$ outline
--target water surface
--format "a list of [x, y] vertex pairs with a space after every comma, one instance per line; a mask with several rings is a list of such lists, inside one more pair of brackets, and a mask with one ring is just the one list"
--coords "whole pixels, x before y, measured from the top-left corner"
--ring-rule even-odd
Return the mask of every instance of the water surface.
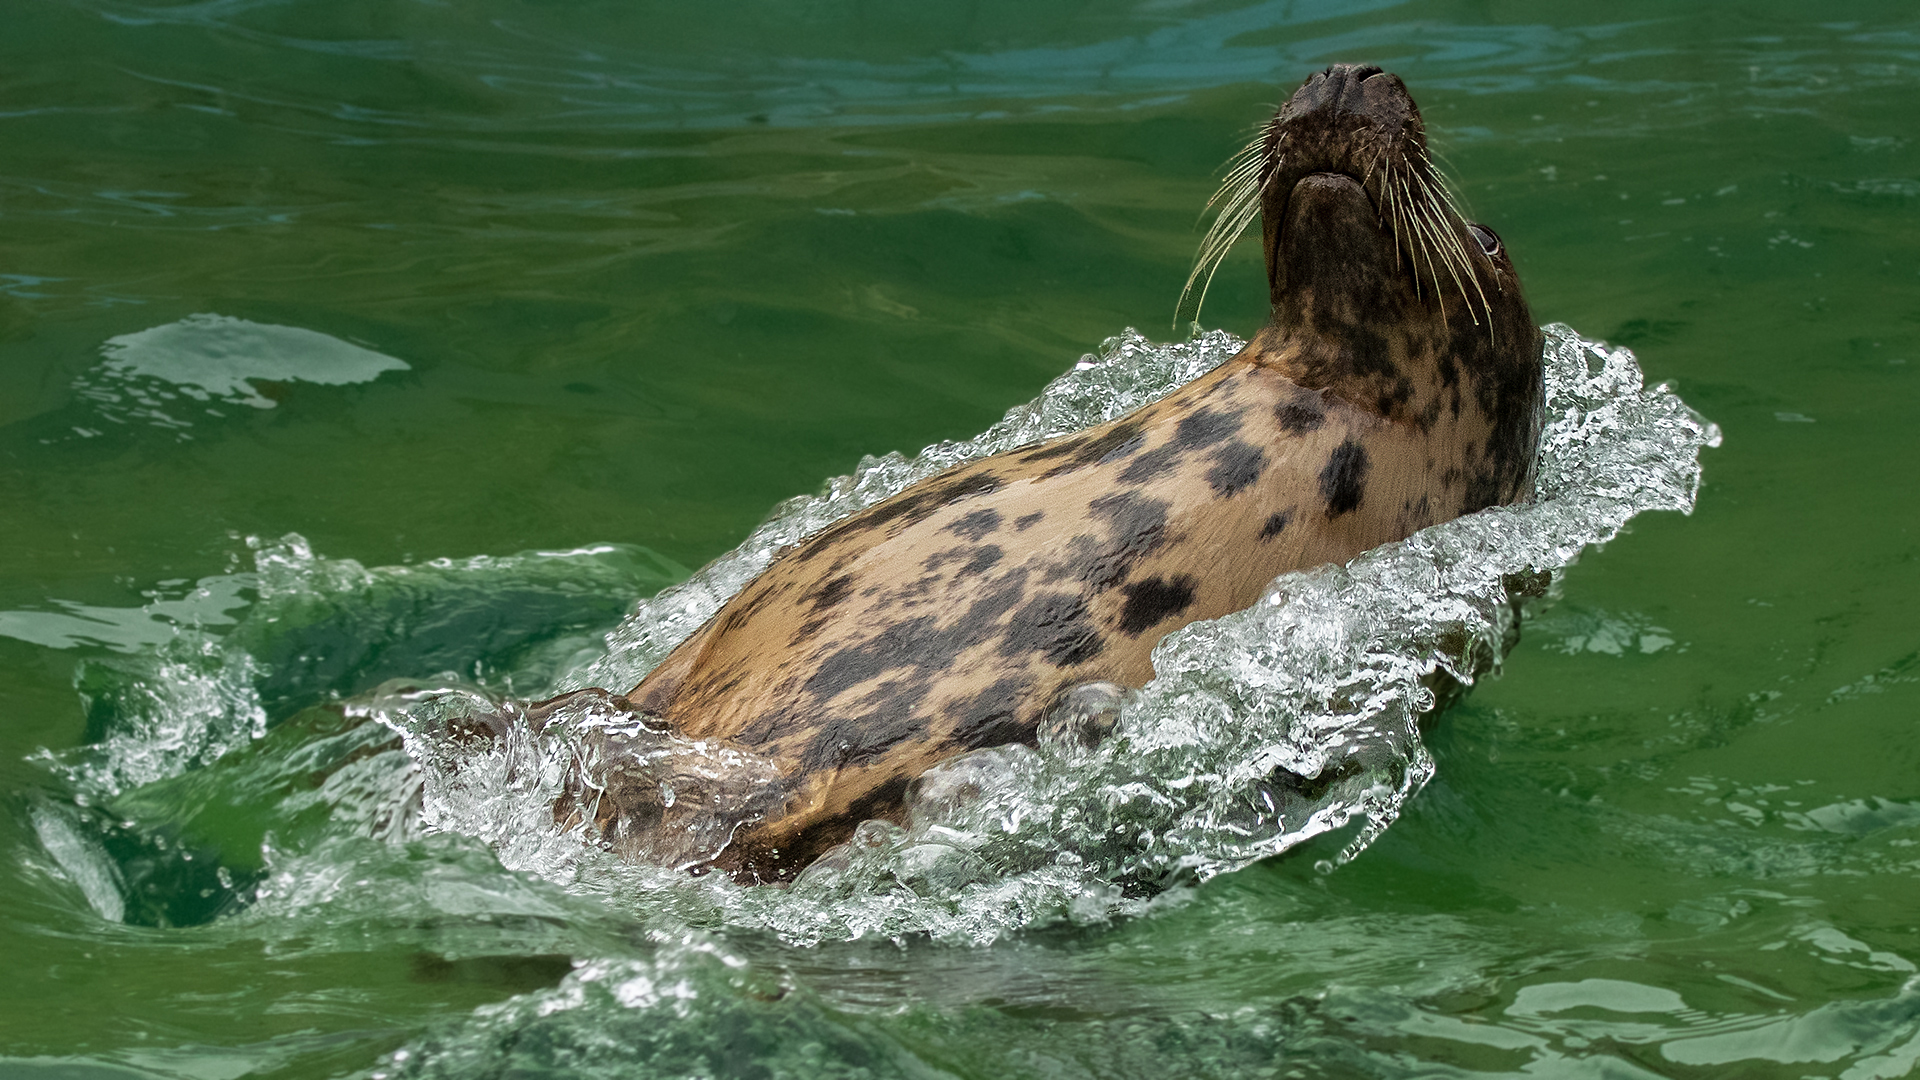
[[[1920, 743], [1913, 431], [1917, 409], [1920, 23], [1905, 5], [1466, 4], [753, 5], [720, 18], [660, 5], [201, 3], [142, 5], [79, 0], [11, 11], [0, 93], [0, 775], [7, 870], [0, 896], [0, 1055], [23, 1076], [337, 1076], [368, 1072], [922, 1076], [1907, 1075], [1920, 1059]], [[1125, 326], [1165, 339], [1216, 167], [1307, 71], [1333, 60], [1370, 60], [1406, 77], [1472, 209], [1512, 250], [1538, 316], [1623, 345], [1725, 431], [1693, 515], [1649, 514], [1574, 566], [1534, 609], [1507, 667], [1428, 732], [1435, 777], [1358, 860], [1321, 874], [1335, 842], [1165, 894], [1145, 914], [1013, 931], [982, 947], [914, 935], [797, 947], [773, 935], [560, 888], [456, 833], [406, 841], [414, 822], [339, 817], [336, 808], [405, 781], [398, 760], [305, 707], [388, 678], [456, 673], [506, 693], [564, 669], [633, 603], [738, 544], [773, 505], [877, 454], [975, 434]], [[271, 341], [325, 361], [296, 369], [185, 364], [181, 330]], [[1252, 245], [1227, 260], [1203, 321], [1246, 335], [1264, 315]], [[111, 812], [78, 803], [87, 766], [118, 736], [148, 749]], [[248, 619], [267, 610], [327, 632], [301, 639]], [[257, 714], [213, 692], [256, 687]]]

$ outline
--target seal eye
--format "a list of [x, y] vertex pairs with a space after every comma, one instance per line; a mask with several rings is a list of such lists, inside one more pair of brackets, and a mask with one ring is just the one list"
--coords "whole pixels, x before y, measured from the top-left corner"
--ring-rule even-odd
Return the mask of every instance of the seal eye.
[[1468, 223], [1468, 228], [1478, 243], [1483, 253], [1490, 257], [1498, 255], [1501, 249], [1501, 241], [1493, 231], [1481, 225], [1474, 223]]

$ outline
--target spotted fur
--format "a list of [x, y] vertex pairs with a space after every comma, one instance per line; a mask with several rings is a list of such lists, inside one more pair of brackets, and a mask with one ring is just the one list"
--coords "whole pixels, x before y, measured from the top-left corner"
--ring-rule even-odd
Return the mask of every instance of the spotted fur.
[[[956, 467], [819, 533], [776, 560], [626, 697], [687, 737], [739, 747], [776, 762], [783, 776], [759, 820], [746, 821], [713, 865], [746, 881], [786, 880], [865, 818], [898, 815], [907, 780], [965, 749], [1033, 740], [1040, 719], [1070, 686], [1096, 680], [1139, 686], [1151, 677], [1150, 649], [1170, 630], [1247, 607], [1280, 572], [1349, 558], [1441, 520], [1528, 496], [1540, 418], [1541, 342], [1504, 252], [1474, 249], [1449, 272], [1473, 275], [1471, 286], [1445, 291], [1394, 223], [1409, 211], [1470, 242], [1476, 239], [1444, 200], [1408, 210], [1386, 181], [1426, 153], [1419, 115], [1398, 79], [1369, 68], [1335, 67], [1312, 77], [1274, 119], [1269, 157], [1257, 161], [1273, 318], [1236, 358], [1157, 403], [1078, 435]], [[595, 819], [607, 836], [619, 822]]]

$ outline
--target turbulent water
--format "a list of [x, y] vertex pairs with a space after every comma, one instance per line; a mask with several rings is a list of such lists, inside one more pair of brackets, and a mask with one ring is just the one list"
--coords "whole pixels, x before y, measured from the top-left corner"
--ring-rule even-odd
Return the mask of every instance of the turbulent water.
[[[1697, 451], [1720, 437], [1665, 388], [1644, 389], [1633, 357], [1552, 326], [1547, 336], [1548, 412], [1536, 501], [1448, 522], [1351, 562], [1283, 576], [1252, 609], [1171, 634], [1154, 653], [1156, 678], [1123, 707], [1114, 735], [1089, 750], [1068, 739], [975, 752], [941, 765], [911, 794], [906, 827], [872, 821], [785, 891], [687, 883], [673, 875], [630, 868], [553, 824], [552, 803], [594, 731], [633, 728], [632, 718], [588, 699], [566, 708], [536, 737], [520, 725], [502, 749], [456, 738], [459, 717], [500, 704], [469, 689], [404, 687], [363, 708], [407, 736], [410, 753], [425, 766], [424, 817], [429, 826], [486, 839], [509, 866], [606, 892], [643, 911], [665, 890], [675, 903], [712, 905], [703, 918], [768, 927], [792, 942], [920, 932], [987, 942], [1007, 930], [1056, 919], [1095, 920], [1141, 909], [1169, 885], [1233, 870], [1354, 822], [1359, 830], [1334, 861], [1344, 861], [1386, 827], [1433, 772], [1417, 724], [1435, 704], [1434, 673], [1467, 685], [1496, 665], [1514, 628], [1514, 605], [1588, 545], [1606, 541], [1642, 509], [1690, 509], [1699, 478]], [[947, 467], [1110, 420], [1165, 394], [1234, 355], [1243, 343], [1218, 331], [1177, 346], [1155, 346], [1133, 333], [1117, 338], [975, 439], [867, 461], [816, 496], [787, 501], [735, 551], [645, 603], [607, 638], [607, 654], [558, 678], [554, 689], [631, 686], [788, 545]], [[667, 735], [648, 745], [680, 842], [665, 863], [711, 858], [766, 777], [757, 760], [725, 761], [712, 746]]]
[[[499, 1034], [566, 1021], [567, 1039], [592, 1037], [610, 1068], [743, 1023], [750, 1031], [779, 986], [714, 932], [765, 931], [790, 944], [921, 937], [986, 944], [1012, 931], [1146, 914], [1195, 883], [1337, 831], [1319, 869], [1330, 872], [1384, 831], [1435, 771], [1420, 732], [1440, 689], [1469, 685], [1499, 666], [1525, 598], [1544, 594], [1554, 574], [1644, 510], [1691, 510], [1700, 475], [1697, 454], [1720, 436], [1664, 386], [1646, 387], [1631, 353], [1547, 328], [1547, 411], [1536, 500], [1459, 518], [1339, 565], [1283, 575], [1253, 608], [1170, 635], [1154, 652], [1156, 679], [1126, 701], [1113, 734], [1093, 749], [1069, 739], [980, 751], [949, 761], [916, 786], [906, 827], [873, 821], [785, 889], [748, 887], [620, 861], [555, 823], [551, 806], [565, 772], [595, 729], [631, 720], [573, 706], [535, 736], [522, 727], [500, 747], [449, 737], [449, 721], [569, 688], [630, 685], [790, 543], [952, 465], [1106, 421], [1161, 396], [1232, 356], [1243, 343], [1219, 331], [1166, 347], [1131, 333], [1115, 338], [977, 438], [869, 460], [816, 495], [786, 501], [735, 551], [636, 605], [611, 632], [592, 632], [619, 604], [678, 569], [616, 546], [376, 569], [317, 555], [297, 536], [254, 545], [255, 570], [217, 576], [142, 608], [17, 618], [11, 631], [119, 640], [124, 659], [90, 664], [78, 678], [100, 736], [91, 746], [42, 759], [75, 793], [70, 804], [43, 799], [32, 816], [45, 856], [102, 917], [159, 926], [214, 922], [263, 932], [317, 906], [337, 925], [363, 904], [513, 918], [535, 939], [555, 902], [487, 874], [478, 849], [427, 875], [406, 872], [410, 848], [469, 837], [504, 866], [552, 883], [657, 943], [651, 958], [586, 961], [556, 988], [477, 1015], [468, 1029], [391, 1055], [390, 1071], [459, 1075], [499, 1052]], [[737, 803], [759, 774], [699, 743], [661, 746], [660, 782], [679, 785], [690, 849], [715, 842], [698, 831]], [[660, 1033], [664, 1016], [706, 1035]]]

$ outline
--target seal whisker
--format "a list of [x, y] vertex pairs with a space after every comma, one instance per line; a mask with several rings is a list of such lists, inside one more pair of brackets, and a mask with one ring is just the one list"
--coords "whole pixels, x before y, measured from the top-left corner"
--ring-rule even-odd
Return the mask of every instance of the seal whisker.
[[[1410, 172], [1421, 190], [1423, 211], [1430, 217], [1429, 223], [1439, 234], [1433, 239], [1440, 241], [1443, 259], [1472, 316], [1475, 325], [1479, 325], [1481, 312], [1487, 316], [1490, 341], [1495, 331], [1492, 322], [1492, 305], [1485, 292], [1471, 252], [1459, 236], [1460, 227], [1467, 220], [1443, 171], [1434, 165], [1433, 154], [1442, 152], [1423, 141], [1407, 158]], [[1469, 296], [1462, 275], [1472, 282], [1474, 295]], [[1474, 299], [1479, 301], [1479, 312], [1472, 311]]]
[[1446, 184], [1429, 174], [1418, 178], [1428, 195], [1425, 208], [1444, 241], [1443, 256], [1463, 300], [1468, 302], [1469, 310], [1476, 326], [1480, 324], [1480, 315], [1472, 310], [1473, 296], [1469, 296], [1461, 278], [1462, 273], [1471, 281], [1481, 309], [1488, 317], [1488, 330], [1492, 334], [1491, 308], [1471, 263], [1470, 257], [1458, 234], [1458, 229], [1453, 227], [1460, 216], [1448, 199], [1446, 207], [1452, 214], [1443, 213], [1441, 203], [1434, 197], [1435, 191], [1442, 198], [1447, 197]]
[[[1429, 170], [1413, 167], [1408, 170], [1420, 196], [1413, 199], [1415, 210], [1423, 226], [1423, 232], [1431, 245], [1438, 248], [1442, 263], [1463, 298], [1469, 304], [1469, 314], [1476, 326], [1480, 324], [1479, 312], [1472, 311], [1472, 299], [1460, 277], [1462, 273], [1473, 280], [1476, 292], [1481, 290], [1449, 215], [1436, 194], [1436, 187], [1444, 195], [1444, 184], [1437, 183]], [[1482, 310], [1488, 310], [1483, 291], [1480, 296]], [[1440, 288], [1440, 281], [1434, 271], [1436, 291]]]
[[1422, 147], [1420, 160], [1424, 167], [1423, 181], [1427, 185], [1429, 194], [1464, 222], [1468, 220], [1468, 216], [1446, 175], [1445, 171], [1437, 167], [1431, 158], [1427, 156], [1426, 149]]
[[1452, 212], [1463, 220], [1467, 217], [1455, 195], [1452, 184], [1448, 182], [1445, 172], [1437, 167], [1422, 150], [1421, 162], [1424, 167], [1425, 179], [1431, 193]]
[[1210, 284], [1218, 267], [1246, 227], [1260, 214], [1259, 186], [1250, 186], [1244, 196], [1238, 196], [1222, 210], [1205, 240], [1176, 307], [1175, 327], [1197, 280], [1201, 283], [1200, 293], [1192, 308], [1192, 320], [1197, 324]]
[[[1434, 287], [1436, 301], [1441, 291], [1441, 283], [1434, 265], [1433, 254], [1436, 239], [1430, 235], [1430, 225], [1419, 215], [1420, 206], [1407, 182], [1407, 178], [1403, 176], [1401, 180], [1401, 189], [1411, 211], [1410, 222], [1421, 242], [1420, 254], [1426, 261], [1428, 273]], [[1444, 304], [1440, 308], [1443, 327], [1451, 328]], [[1418, 284], [1417, 260], [1415, 280]]]
[[[1456, 196], [1452, 185], [1448, 183], [1444, 174], [1433, 169], [1429, 161], [1429, 169], [1433, 171], [1434, 187], [1437, 194], [1454, 216], [1464, 222], [1471, 219]], [[1490, 303], [1482, 290], [1481, 295], [1482, 305], [1490, 311]], [[1464, 251], [1470, 263], [1472, 254], [1471, 248]], [[1503, 288], [1496, 276], [1496, 290]], [[1491, 262], [1490, 258], [1483, 253], [1481, 258]], [[1475, 274], [1477, 284], [1480, 275]]]
[[[1399, 252], [1404, 229], [1405, 252], [1404, 257], [1411, 271], [1417, 299], [1424, 300], [1424, 292], [1420, 283], [1419, 262], [1416, 246], [1418, 239], [1415, 229], [1415, 224], [1409, 215], [1404, 196], [1404, 178], [1397, 176], [1398, 170], [1390, 165], [1389, 170], [1389, 188], [1394, 210], [1396, 253]], [[1401, 181], [1398, 187], [1391, 183], [1396, 180]]]
[[[1429, 145], [1423, 145], [1420, 149], [1419, 158], [1434, 181], [1438, 193], [1451, 208], [1465, 218], [1465, 211], [1454, 190], [1454, 184], [1448, 179], [1455, 171], [1450, 160], [1442, 153]], [[1437, 164], [1433, 154], [1441, 155]]]
[[1272, 124], [1268, 123], [1229, 160], [1223, 183], [1206, 205], [1208, 209], [1219, 206], [1214, 222], [1203, 239], [1194, 264], [1177, 303], [1174, 323], [1176, 330], [1197, 281], [1201, 285], [1192, 309], [1192, 320], [1196, 326], [1215, 272], [1245, 229], [1260, 213], [1261, 197], [1268, 182], [1278, 167], [1284, 135], [1277, 135]]
[[1365, 174], [1360, 178], [1363, 189], [1370, 182], [1374, 171], [1380, 164], [1382, 160], [1386, 159], [1391, 148], [1391, 144], [1383, 141], [1378, 151], [1368, 164]]
[[1448, 171], [1452, 171], [1452, 162], [1445, 152], [1432, 144], [1430, 132], [1428, 139], [1418, 148], [1420, 157], [1426, 161], [1430, 168], [1434, 166], [1434, 157], [1438, 157], [1441, 164], [1447, 165]]
[[1245, 182], [1246, 174], [1259, 170], [1266, 160], [1264, 140], [1264, 133], [1235, 153], [1222, 168], [1223, 184], [1208, 201], [1202, 213], [1220, 203], [1222, 199]]
[[[1480, 325], [1482, 312], [1487, 310], [1484, 294], [1480, 290], [1477, 277], [1468, 262], [1468, 257], [1460, 242], [1457, 229], [1452, 227], [1454, 223], [1443, 215], [1437, 206], [1430, 206], [1428, 212], [1436, 218], [1434, 225], [1444, 242], [1442, 246], [1443, 258], [1456, 287], [1468, 308], [1471, 319], [1476, 326]], [[1471, 282], [1480, 302], [1479, 311], [1474, 306], [1475, 296], [1468, 293], [1467, 282]]]
[[[1385, 158], [1387, 163], [1380, 184], [1381, 197], [1376, 208], [1386, 226], [1391, 228], [1394, 239], [1396, 263], [1403, 259], [1402, 233], [1399, 208], [1392, 184], [1393, 160], [1388, 155], [1388, 146], [1384, 144], [1376, 159]], [[1369, 176], [1374, 167], [1369, 166]]]
[[1461, 269], [1467, 269], [1469, 278], [1473, 277], [1470, 269], [1462, 265], [1465, 255], [1456, 233], [1430, 199], [1423, 202], [1419, 208], [1431, 229], [1441, 253], [1442, 263], [1464, 300], [1468, 302], [1469, 314], [1476, 326], [1480, 324], [1479, 313], [1473, 309], [1471, 302], [1473, 298], [1469, 296], [1460, 276]]
[[[1410, 266], [1417, 299], [1421, 298], [1417, 259], [1414, 255], [1410, 222], [1404, 222], [1405, 215], [1395, 183], [1395, 162], [1390, 159], [1382, 179], [1382, 187], [1388, 208], [1389, 219], [1394, 236], [1396, 263], [1403, 260]], [[1403, 240], [1403, 221], [1406, 229], [1406, 234]]]

